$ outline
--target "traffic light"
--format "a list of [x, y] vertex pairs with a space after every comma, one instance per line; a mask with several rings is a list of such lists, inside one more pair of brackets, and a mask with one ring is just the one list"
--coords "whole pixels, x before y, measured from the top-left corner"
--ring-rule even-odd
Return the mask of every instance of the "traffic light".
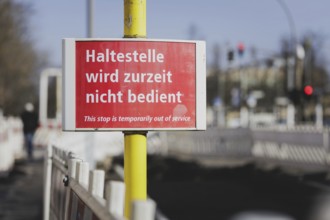
[[288, 94], [289, 98], [294, 105], [298, 105], [300, 104], [302, 99], [300, 98], [302, 97], [300, 91], [296, 89], [291, 89], [293, 90], [288, 91]]
[[228, 61], [233, 61], [234, 59], [234, 51], [231, 49], [230, 49], [227, 54], [227, 57]]
[[314, 90], [313, 86], [309, 85], [305, 85], [303, 89], [303, 96], [304, 100], [309, 101], [313, 100], [314, 96]]
[[307, 96], [312, 96], [313, 94], [313, 87], [310, 85], [306, 85], [304, 88], [304, 94]]
[[242, 57], [244, 53], [245, 49], [245, 45], [241, 42], [239, 44], [238, 42], [237, 49], [238, 53], [240, 57]]

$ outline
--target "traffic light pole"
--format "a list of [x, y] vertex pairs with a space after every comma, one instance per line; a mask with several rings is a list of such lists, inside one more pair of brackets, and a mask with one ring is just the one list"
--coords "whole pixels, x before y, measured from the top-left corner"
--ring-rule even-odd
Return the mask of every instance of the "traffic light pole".
[[[130, 131], [128, 132], [124, 132], [124, 178], [126, 190], [125, 197], [125, 217], [130, 220], [132, 202], [138, 200], [147, 200], [147, 131]], [[124, 0], [124, 38], [146, 38], [146, 0]]]

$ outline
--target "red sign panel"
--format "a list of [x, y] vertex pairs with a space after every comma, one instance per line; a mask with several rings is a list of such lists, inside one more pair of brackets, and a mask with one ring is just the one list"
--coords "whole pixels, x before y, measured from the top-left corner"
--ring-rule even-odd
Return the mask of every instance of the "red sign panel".
[[75, 74], [75, 90], [75, 104], [75, 129], [139, 129], [148, 130], [185, 128], [194, 130], [197, 126], [197, 67], [197, 42], [173, 42], [120, 40], [100, 41], [74, 40], [75, 72], [66, 74]]

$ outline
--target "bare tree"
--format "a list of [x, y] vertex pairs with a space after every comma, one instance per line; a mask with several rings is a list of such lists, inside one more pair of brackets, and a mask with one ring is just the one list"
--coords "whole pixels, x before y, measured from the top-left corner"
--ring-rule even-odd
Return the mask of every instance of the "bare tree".
[[32, 102], [36, 102], [36, 92], [33, 81], [33, 74], [36, 72], [38, 60], [36, 51], [33, 47], [33, 43], [29, 36], [27, 20], [28, 16], [31, 11], [31, 6], [21, 3], [17, 3], [12, 0], [2, 0], [0, 3], [0, 78], [0, 107], [4, 112], [5, 115], [18, 115], [21, 110], [24, 103], [28, 101]]

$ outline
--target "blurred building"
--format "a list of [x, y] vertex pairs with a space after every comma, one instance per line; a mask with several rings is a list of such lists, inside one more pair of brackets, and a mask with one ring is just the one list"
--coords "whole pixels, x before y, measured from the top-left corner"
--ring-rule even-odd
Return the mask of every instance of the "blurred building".
[[[285, 118], [288, 104], [293, 104], [295, 108], [295, 121], [299, 123], [314, 123], [316, 116], [316, 106], [321, 104], [324, 121], [330, 121], [330, 89], [328, 93], [325, 85], [328, 80], [322, 71], [315, 69], [307, 83], [303, 60], [297, 60], [296, 65], [294, 70], [291, 62], [281, 57], [275, 57], [250, 64], [249, 63], [238, 65], [232, 65], [225, 70], [214, 69], [209, 69], [207, 82], [208, 96], [208, 102], [209, 106], [221, 106], [224, 110], [226, 115], [233, 115], [233, 112], [239, 112], [242, 107], [246, 107], [255, 113], [264, 112], [275, 114], [279, 121]], [[293, 78], [293, 89], [288, 90], [288, 76], [293, 69], [295, 74]], [[314, 91], [308, 96], [304, 90], [305, 86], [311, 84]]]

